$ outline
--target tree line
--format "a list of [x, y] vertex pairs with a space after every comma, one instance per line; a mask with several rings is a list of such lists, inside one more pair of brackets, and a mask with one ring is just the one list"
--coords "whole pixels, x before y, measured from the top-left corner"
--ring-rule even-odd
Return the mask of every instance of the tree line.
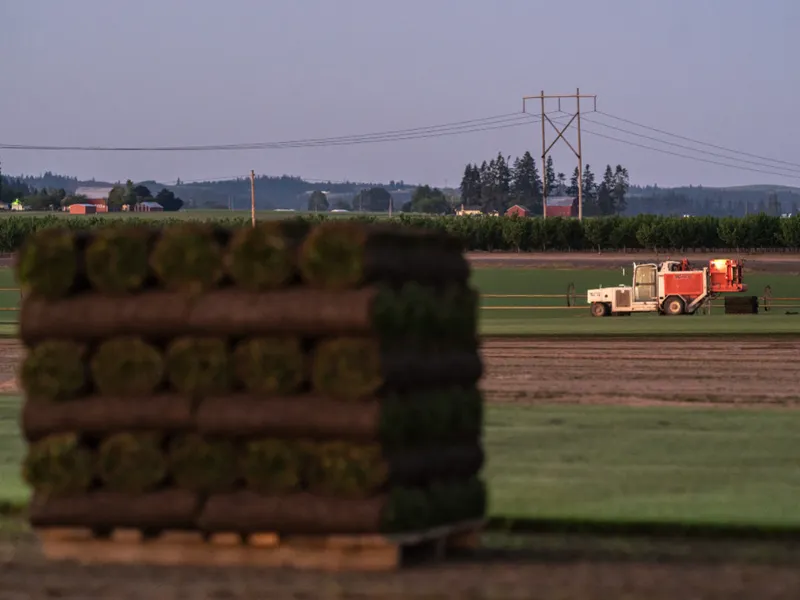
[[[38, 188], [32, 186], [29, 182], [32, 178], [15, 178], [0, 176], [0, 203], [9, 205], [17, 201], [30, 210], [41, 211], [55, 211], [63, 209], [73, 204], [86, 203], [89, 199], [82, 195], [68, 192], [65, 188], [42, 187]], [[131, 208], [142, 202], [151, 201], [159, 203], [166, 211], [177, 211], [184, 205], [183, 201], [170, 190], [163, 188], [154, 197], [148, 187], [143, 185], [135, 185], [129, 180], [124, 184], [118, 184], [113, 187], [109, 195], [108, 202], [109, 207], [120, 208], [125, 204]]]
[[[641, 215], [634, 217], [615, 216], [587, 218], [581, 221], [570, 218], [513, 218], [486, 216], [431, 216], [401, 213], [391, 218], [363, 215], [351, 217], [356, 221], [371, 222], [378, 220], [448, 232], [461, 240], [465, 251], [619, 251], [636, 250], [663, 251], [772, 249], [777, 250], [800, 250], [800, 216], [781, 218], [763, 214], [740, 218], [732, 217], [707, 217], [687, 218]], [[26, 237], [37, 230], [48, 227], [91, 228], [109, 226], [109, 221], [101, 217], [87, 217], [79, 219], [65, 219], [54, 216], [19, 216], [0, 219], [0, 253], [17, 251]], [[166, 218], [157, 220], [144, 220], [131, 216], [125, 223], [161, 226], [187, 222], [183, 219]], [[251, 225], [248, 217], [213, 219], [221, 225], [234, 227]], [[323, 214], [291, 217], [310, 222], [320, 222], [330, 217]]]
[[461, 201], [467, 207], [480, 209], [484, 213], [504, 213], [511, 205], [519, 205], [528, 209], [532, 215], [542, 215], [544, 190], [548, 198], [563, 195], [577, 200], [579, 185], [583, 199], [583, 215], [588, 216], [609, 216], [624, 213], [627, 207], [627, 195], [630, 188], [630, 181], [627, 169], [621, 165], [614, 167], [608, 164], [599, 183], [588, 163], [581, 174], [576, 166], [569, 180], [563, 172], [556, 172], [552, 156], [548, 156], [544, 168], [544, 173], [540, 174], [535, 160], [529, 151], [520, 156], [511, 161], [500, 153], [488, 162], [484, 160], [481, 164], [466, 164], [460, 185]]

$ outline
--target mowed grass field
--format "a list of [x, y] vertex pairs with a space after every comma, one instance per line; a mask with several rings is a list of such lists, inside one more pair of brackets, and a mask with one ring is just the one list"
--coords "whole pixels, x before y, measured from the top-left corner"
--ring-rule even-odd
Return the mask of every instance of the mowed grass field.
[[[754, 526], [776, 528], [800, 527], [800, 444], [796, 444], [800, 423], [800, 411], [739, 411], [662, 408], [547, 406], [524, 407], [488, 406], [485, 435], [488, 462], [485, 474], [490, 490], [490, 515], [497, 518], [624, 523], [642, 522], [679, 525]], [[13, 506], [26, 501], [29, 493], [21, 478], [21, 466], [25, 446], [19, 434], [18, 418], [21, 400], [17, 395], [0, 397], [0, 505]]]
[[[773, 274], [745, 273], [745, 280], [751, 288], [746, 294], [762, 296], [767, 285], [771, 286], [773, 298], [797, 298], [797, 300], [773, 301], [771, 310], [757, 315], [724, 315], [722, 301], [717, 301], [710, 314], [671, 318], [654, 315], [635, 315], [630, 317], [597, 319], [590, 316], [586, 296], [586, 289], [601, 286], [614, 286], [630, 282], [630, 271], [595, 269], [554, 269], [474, 268], [472, 282], [481, 294], [480, 333], [487, 336], [502, 335], [518, 336], [537, 335], [608, 335], [613, 336], [693, 334], [697, 335], [728, 334], [762, 334], [767, 335], [800, 334], [800, 314], [785, 314], [789, 312], [800, 313], [800, 277], [788, 274]], [[12, 269], [0, 267], [0, 336], [15, 336], [20, 296]], [[567, 290], [570, 283], [574, 286], [577, 305], [571, 309], [566, 306]], [[556, 297], [546, 298], [523, 297], [534, 295], [551, 295]]]
[[[745, 273], [744, 278], [749, 287], [747, 295], [763, 296], [765, 287], [770, 285], [773, 298], [794, 298], [798, 300], [773, 301], [769, 311], [754, 315], [724, 315], [723, 301], [719, 299], [712, 305], [710, 315], [700, 314], [670, 318], [651, 314], [619, 318], [591, 318], [585, 292], [594, 287], [615, 287], [621, 284], [631, 285], [631, 268], [626, 268], [624, 274], [621, 269], [554, 269], [474, 268], [472, 281], [481, 294], [480, 328], [483, 335], [509, 335], [513, 336], [540, 335], [657, 335], [694, 334], [699, 335], [740, 334], [800, 334], [800, 277], [791, 274]], [[574, 308], [567, 307], [567, 292], [570, 284], [575, 287], [576, 303]], [[523, 297], [534, 295], [555, 295], [551, 298]]]

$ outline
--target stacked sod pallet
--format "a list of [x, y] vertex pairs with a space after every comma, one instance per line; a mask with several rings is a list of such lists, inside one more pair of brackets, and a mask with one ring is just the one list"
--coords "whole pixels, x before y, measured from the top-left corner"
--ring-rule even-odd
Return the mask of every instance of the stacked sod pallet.
[[52, 229], [32, 235], [19, 255], [18, 276], [25, 293], [19, 334], [29, 349], [20, 374], [26, 397], [22, 421], [29, 448], [23, 473], [35, 492], [30, 513], [34, 527], [79, 526], [101, 531], [127, 526], [155, 532], [166, 529], [199, 529], [205, 532], [362, 533], [410, 531], [483, 517], [486, 491], [477, 476], [482, 466], [482, 398], [475, 385], [482, 374], [476, 336], [476, 295], [467, 285], [469, 269], [455, 241], [444, 235], [399, 228], [328, 222], [313, 229], [293, 220], [234, 230], [192, 223], [158, 230], [120, 225], [88, 234]]

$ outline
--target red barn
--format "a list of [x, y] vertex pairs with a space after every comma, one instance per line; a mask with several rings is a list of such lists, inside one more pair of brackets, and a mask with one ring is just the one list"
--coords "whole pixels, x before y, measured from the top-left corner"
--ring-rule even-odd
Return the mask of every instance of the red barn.
[[529, 210], [519, 205], [514, 205], [505, 212], [505, 216], [511, 217], [514, 216], [521, 217], [525, 217], [529, 216]]
[[546, 213], [548, 217], [578, 217], [578, 211], [577, 200], [578, 199], [566, 196], [554, 196], [546, 199], [547, 205], [547, 209]]
[[95, 204], [73, 204], [69, 206], [69, 214], [93, 214], [97, 212]]

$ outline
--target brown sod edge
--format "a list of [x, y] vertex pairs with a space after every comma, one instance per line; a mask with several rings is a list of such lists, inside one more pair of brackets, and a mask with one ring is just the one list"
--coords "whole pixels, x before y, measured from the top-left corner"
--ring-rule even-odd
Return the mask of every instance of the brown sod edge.
[[100, 341], [119, 336], [139, 336], [150, 339], [165, 339], [181, 335], [255, 336], [282, 335], [329, 336], [369, 334], [384, 332], [388, 335], [408, 335], [409, 329], [420, 330], [423, 335], [460, 339], [474, 335], [476, 322], [475, 311], [463, 306], [449, 296], [431, 303], [430, 309], [438, 313], [422, 314], [413, 311], [422, 303], [414, 301], [411, 286], [406, 296], [382, 297], [376, 286], [357, 290], [336, 291], [295, 288], [259, 293], [230, 288], [210, 291], [197, 296], [160, 290], [147, 290], [134, 296], [113, 297], [87, 293], [56, 301], [30, 297], [23, 302], [20, 317], [20, 337], [28, 344], [51, 338], [62, 338], [79, 341]]
[[81, 495], [55, 498], [34, 494], [29, 509], [29, 521], [33, 527], [85, 527], [97, 529], [108, 529], [116, 527], [127, 527], [147, 529], [188, 529], [193, 527], [201, 509], [201, 500], [199, 496], [191, 492], [179, 490], [164, 490], [135, 495], [102, 491], [96, 491]]
[[373, 328], [371, 306], [377, 293], [374, 289], [356, 290], [341, 293], [296, 288], [262, 293], [255, 293], [234, 289], [215, 290], [195, 297], [180, 293], [163, 291], [148, 291], [129, 297], [112, 298], [93, 294], [85, 294], [53, 302], [28, 297], [23, 304], [20, 316], [20, 338], [28, 344], [55, 337], [73, 340], [98, 341], [117, 336], [135, 335], [155, 339], [166, 339], [180, 335], [250, 336], [280, 334], [334, 335], [347, 333], [370, 332]]
[[84, 398], [67, 403], [54, 403], [27, 399], [22, 409], [21, 426], [26, 440], [35, 441], [52, 434], [78, 431], [92, 435], [101, 435], [128, 431], [132, 432], [154, 430], [170, 433], [191, 431], [194, 426], [191, 399], [175, 394], [129, 398], [96, 396]]

